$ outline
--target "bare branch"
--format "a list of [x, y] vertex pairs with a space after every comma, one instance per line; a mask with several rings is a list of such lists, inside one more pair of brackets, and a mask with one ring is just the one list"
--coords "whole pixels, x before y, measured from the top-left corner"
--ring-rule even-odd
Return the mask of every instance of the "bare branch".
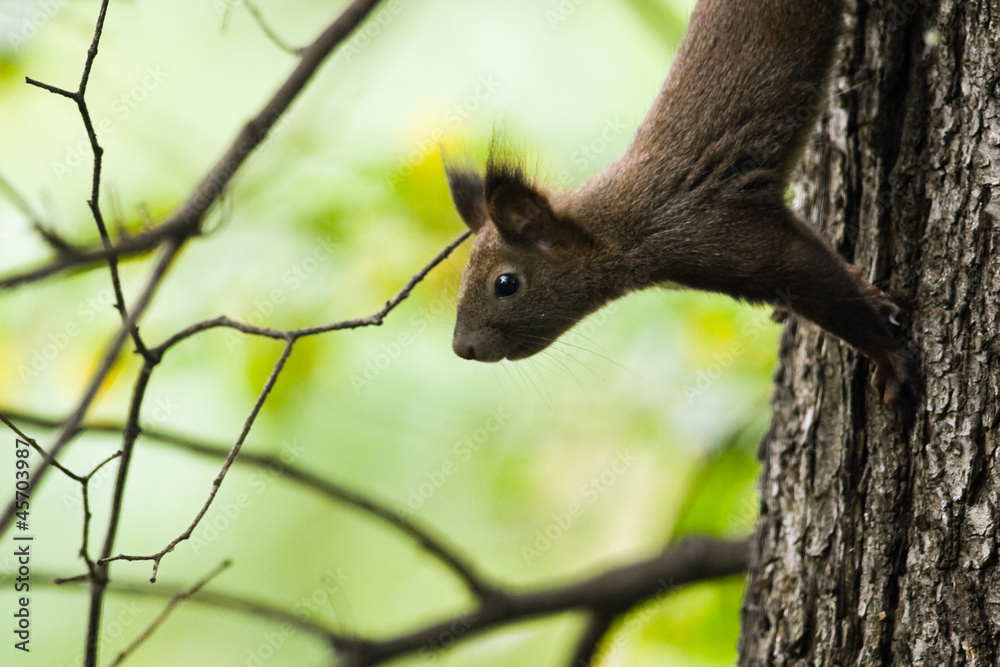
[[33, 208], [26, 198], [0, 173], [0, 191], [6, 194], [7, 198], [25, 217], [34, 230], [59, 254], [75, 254], [77, 250], [72, 244], [44, 224], [41, 217]]
[[[49, 467], [59, 454], [62, 449], [75, 435], [81, 422], [120, 353], [131, 328], [143, 313], [151, 301], [152, 297], [180, 247], [180, 242], [172, 241], [165, 249], [153, 270], [143, 289], [137, 297], [134, 307], [118, 332], [106, 348], [90, 381], [82, 397], [73, 411], [64, 421], [61, 429], [49, 451], [48, 457], [44, 459], [30, 481], [29, 490], [33, 489], [45, 476]], [[13, 498], [0, 516], [0, 535], [8, 529], [14, 516], [15, 502]]]
[[[169, 220], [153, 231], [127, 239], [120, 244], [138, 252], [151, 249], [165, 238], [168, 243], [151, 277], [137, 299], [132, 313], [124, 319], [123, 327], [108, 346], [88, 387], [73, 413], [68, 418], [51, 451], [51, 456], [55, 457], [77, 429], [130, 332], [147, 306], [160, 281], [185, 240], [198, 232], [200, 221], [253, 149], [266, 137], [267, 132], [299, 93], [332, 50], [347, 37], [377, 4], [379, 0], [355, 0], [309, 47], [303, 50], [300, 63], [256, 117], [247, 124], [226, 153]], [[104, 247], [99, 255], [93, 251], [80, 256], [61, 258], [47, 267], [0, 281], [0, 288], [18, 285], [105, 257], [118, 256], [122, 250]], [[14, 504], [13, 499], [0, 517], [0, 533], [6, 530], [13, 518]], [[48, 467], [48, 458], [31, 479], [32, 488], [44, 477]], [[38, 83], [39, 86], [56, 93], [72, 95], [53, 86]], [[85, 82], [90, 74], [87, 68], [81, 80]], [[102, 18], [106, 5], [106, 0], [102, 5]], [[96, 56], [96, 45], [92, 45], [92, 51]]]
[[[349, 36], [379, 2], [379, 0], [355, 0], [309, 46], [301, 50], [299, 62], [284, 82], [260, 111], [246, 123], [225, 153], [203, 178], [183, 203], [177, 207], [171, 216], [157, 227], [144, 233], [119, 242], [115, 246], [86, 250], [72, 256], [64, 256], [37, 268], [0, 280], [0, 289], [13, 287], [36, 281], [77, 266], [90, 266], [103, 259], [147, 252], [168, 240], [183, 240], [199, 234], [204, 216], [220, 197], [234, 176], [249, 156], [264, 140], [277, 121], [282, 116], [332, 51]], [[55, 93], [72, 98], [73, 93], [39, 82], [29, 82]]]
[[[670, 547], [657, 557], [605, 571], [593, 577], [570, 584], [525, 592], [499, 592], [498, 596], [468, 612], [399, 636], [376, 640], [351, 637], [269, 604], [221, 593], [199, 592], [190, 595], [191, 601], [263, 617], [279, 623], [288, 623], [318, 637], [339, 650], [339, 667], [367, 667], [421, 651], [433, 652], [491, 629], [532, 619], [569, 612], [585, 612], [596, 618], [613, 618], [649, 598], [665, 594], [682, 585], [743, 573], [746, 569], [749, 556], [748, 540], [733, 541], [691, 536]], [[108, 587], [115, 592], [147, 596], [171, 595], [160, 586], [116, 583]], [[596, 635], [601, 626], [593, 622], [588, 629], [589, 634]]]
[[360, 642], [342, 652], [341, 667], [364, 667], [378, 664], [393, 658], [422, 650], [432, 650], [441, 645], [443, 638], [459, 641], [500, 625], [570, 611], [584, 611], [599, 616], [616, 615], [645, 599], [668, 591], [681, 585], [746, 572], [749, 554], [748, 540], [726, 541], [692, 536], [684, 539], [655, 558], [607, 571], [590, 579], [573, 584], [526, 593], [504, 595], [468, 613], [424, 628], [407, 635], [374, 642]]
[[[42, 456], [43, 460], [51, 465], [70, 478], [78, 482], [83, 482], [84, 478], [74, 473], [57, 461], [53, 456], [48, 453], [32, 438], [19, 428], [10, 420], [6, 414], [0, 411], [0, 420], [24, 441], [28, 443], [34, 450]], [[55, 426], [61, 425], [56, 423]]]
[[83, 247], [71, 246], [70, 250], [60, 252], [60, 256], [37, 267], [5, 278], [0, 279], [0, 290], [12, 288], [35, 282], [73, 268], [81, 268], [85, 270], [101, 265], [110, 258], [131, 257], [151, 252], [168, 239], [181, 236], [171, 229], [160, 227], [155, 229], [128, 237], [107, 248], [103, 247]]
[[243, 0], [243, 4], [254, 19], [263, 33], [271, 41], [281, 50], [291, 55], [301, 55], [302, 48], [295, 48], [291, 46], [280, 37], [277, 33], [266, 21], [256, 3], [251, 0]]
[[250, 430], [264, 403], [270, 394], [294, 347], [294, 341], [289, 341], [276, 362], [250, 414], [245, 421], [243, 429], [228, 454], [219, 473], [213, 481], [208, 497], [186, 530], [169, 542], [161, 551], [149, 556], [135, 556], [121, 555], [110, 557], [102, 557], [99, 563], [104, 564], [117, 560], [153, 560], [153, 569], [150, 581], [155, 582], [160, 562], [164, 556], [172, 551], [180, 543], [190, 538], [193, 532], [210, 507], [226, 475], [236, 458]]
[[605, 613], [607, 614], [593, 614], [588, 620], [584, 631], [578, 640], [576, 650], [568, 663], [568, 667], [589, 667], [592, 663], [602, 640], [619, 614]]
[[49, 84], [27, 77], [26, 76], [25, 81], [28, 85], [32, 85], [57, 95], [65, 97], [72, 100], [76, 100], [76, 93], [73, 91], [69, 91], [53, 85]]
[[[94, 157], [90, 198], [88, 204], [96, 224], [103, 247], [107, 251], [112, 245], [99, 203], [99, 199], [103, 160], [103, 148], [99, 142], [86, 100], [86, 89], [94, 62], [96, 58], [106, 16], [109, 0], [103, 0], [91, 44], [84, 65], [79, 86], [74, 93], [28, 78], [28, 83], [69, 98], [75, 102], [82, 120]], [[108, 257], [107, 261], [115, 297], [115, 306], [124, 321], [128, 320], [127, 310], [118, 269], [117, 257]], [[138, 351], [145, 357], [149, 354], [139, 334], [137, 326], [134, 321], [129, 330]], [[56, 239], [51, 239], [41, 227], [36, 226], [51, 245], [56, 246]], [[62, 254], [66, 257], [73, 257], [73, 253], [68, 253], [66, 247], [61, 247]]]
[[[341, 635], [332, 629], [312, 621], [299, 613], [294, 613], [263, 602], [235, 595], [212, 591], [198, 590], [187, 599], [192, 603], [230, 610], [247, 615], [255, 616], [279, 624], [287, 624], [309, 634], [316, 636], [326, 643], [335, 646], [350, 643], [354, 640]], [[160, 584], [153, 586], [146, 582], [123, 582], [117, 580], [107, 586], [107, 593], [153, 598], [172, 598], [186, 590], [175, 586]], [[83, 580], [82, 578], [60, 580], [52, 575], [39, 572], [36, 581], [43, 586], [50, 582], [59, 584], [76, 583]]]
[[327, 324], [291, 330], [283, 330], [252, 325], [237, 321], [225, 316], [221, 316], [194, 324], [174, 334], [157, 347], [155, 353], [160, 354], [185, 339], [209, 329], [222, 327], [236, 330], [247, 334], [281, 340], [296, 341], [301, 338], [339, 330], [353, 329], [371, 326], [380, 326], [388, 314], [407, 298], [415, 287], [419, 283], [437, 266], [442, 262], [462, 243], [470, 236], [471, 232], [467, 231], [446, 246], [419, 271], [411, 277], [403, 287], [376, 312], [368, 316]]
[[89, 550], [89, 533], [92, 516], [90, 505], [90, 495], [89, 484], [91, 479], [107, 464], [121, 456], [122, 452], [118, 451], [108, 457], [92, 469], [81, 482], [82, 500], [84, 519], [83, 521], [81, 547], [79, 552], [87, 567], [91, 580], [98, 579], [97, 566], [91, 558]]
[[[234, 463], [268, 471], [273, 471], [320, 494], [375, 516], [410, 537], [422, 548], [439, 560], [464, 582], [470, 592], [482, 599], [491, 598], [496, 592], [496, 588], [477, 573], [474, 567], [458, 555], [456, 549], [448, 545], [429, 529], [385, 505], [362, 495], [341, 484], [324, 479], [305, 469], [283, 461], [279, 458], [250, 452], [242, 452]], [[142, 429], [141, 434], [154, 441], [199, 455], [226, 458], [230, 451], [228, 447], [173, 433], [152, 429]], [[40, 427], [53, 428], [59, 425], [58, 421], [35, 415], [0, 409], [0, 415], [5, 414], [11, 419]], [[79, 427], [81, 431], [112, 433], [121, 433], [127, 428], [124, 423], [87, 423]]]
[[92, 564], [88, 553], [84, 558], [90, 566], [90, 605], [89, 609], [86, 644], [86, 660], [88, 665], [97, 665], [100, 631], [101, 617], [106, 589], [109, 579], [109, 565], [103, 561], [113, 550], [121, 515], [125, 487], [135, 443], [139, 433], [138, 422], [144, 398], [153, 369], [162, 357], [158, 356], [147, 356], [134, 386], [127, 421], [121, 431], [123, 442], [120, 452], [121, 456], [117, 472], [108, 523], [102, 548], [96, 562]]
[[139, 635], [128, 647], [126, 647], [108, 667], [116, 667], [124, 662], [166, 619], [175, 608], [182, 602], [190, 598], [197, 593], [214, 578], [231, 566], [232, 562], [227, 559], [190, 588], [173, 595], [168, 603], [161, 612]]
[[[141, 560], [153, 560], [151, 581], [155, 581], [161, 559], [179, 544], [189, 538], [211, 505], [226, 474], [239, 452], [252, 424], [270, 393], [298, 338], [337, 330], [382, 324], [386, 316], [411, 294], [416, 285], [420, 282], [461, 243], [470, 235], [466, 232], [439, 252], [431, 261], [409, 279], [402, 289], [377, 312], [369, 317], [286, 332], [247, 325], [222, 317], [196, 324], [169, 338], [163, 343], [150, 351], [133, 398], [133, 408], [124, 430], [126, 439], [120, 468], [108, 537], [105, 544], [107, 550], [97, 562], [102, 565], [118, 560], [136, 561]], [[137, 389], [141, 386], [143, 392], [150, 373], [170, 347], [199, 332], [218, 326], [226, 326], [252, 334], [285, 340], [286, 346], [246, 422], [242, 432], [230, 451], [206, 501], [186, 530], [154, 555], [110, 555], [110, 549], [121, 508], [121, 494], [130, 456], [131, 447], [138, 432], [138, 415], [137, 406], [141, 405], [142, 395]], [[438, 554], [477, 594], [492, 595], [492, 589], [473, 573], [470, 568], [445, 549]], [[393, 519], [401, 530], [406, 530], [427, 549], [432, 550], [438, 547], [437, 541], [426, 541], [426, 535], [413, 528], [397, 514]], [[102, 587], [101, 582], [95, 582], [95, 586]], [[388, 512], [383, 518], [390, 519]]]
[[447, 246], [440, 252], [420, 271], [409, 279], [403, 288], [376, 313], [366, 318], [345, 321], [332, 324], [300, 329], [292, 333], [298, 338], [337, 330], [358, 328], [365, 326], [378, 326], [382, 324], [386, 316], [410, 295], [415, 286], [425, 278], [429, 272], [445, 259], [462, 243], [471, 235], [471, 231], [466, 231]]

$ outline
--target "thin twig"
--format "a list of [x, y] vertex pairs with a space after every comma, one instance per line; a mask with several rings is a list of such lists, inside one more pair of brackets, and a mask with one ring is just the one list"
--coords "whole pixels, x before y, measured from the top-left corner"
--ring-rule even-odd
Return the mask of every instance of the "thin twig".
[[[139, 294], [129, 316], [105, 350], [82, 397], [73, 411], [62, 423], [62, 427], [49, 451], [48, 457], [44, 459], [30, 480], [29, 491], [35, 487], [44, 478], [51, 463], [55, 461], [62, 449], [77, 433], [80, 424], [111, 369], [129, 335], [130, 326], [144, 313], [163, 277], [180, 248], [180, 241], [172, 241], [167, 245], [152, 272], [143, 289]], [[14, 516], [15, 504], [13, 498], [0, 516], [0, 535], [8, 529]]]
[[40, 88], [54, 94], [68, 98], [68, 99], [75, 100], [75, 92], [66, 90], [62, 88], [36, 80], [26, 76], [25, 81], [28, 85], [31, 85]]
[[[166, 270], [186, 239], [197, 233], [201, 219], [219, 196], [248, 156], [266, 137], [267, 132], [301, 91], [331, 51], [347, 37], [377, 4], [379, 0], [355, 0], [309, 47], [303, 50], [300, 62], [266, 105], [243, 129], [223, 156], [170, 218], [156, 229], [121, 242], [119, 248], [88, 252], [73, 258], [64, 257], [51, 264], [18, 276], [0, 280], [0, 289], [23, 284], [54, 274], [74, 266], [121, 254], [122, 247], [136, 253], [151, 250], [163, 240], [168, 240], [165, 251], [125, 323], [127, 327], [120, 331], [108, 347], [99, 364], [83, 397], [67, 420], [52, 449], [51, 456], [56, 456], [78, 427], [131, 329], [145, 309]], [[13, 499], [0, 516], [0, 534], [8, 528], [13, 517], [14, 505]], [[53, 93], [71, 96], [69, 92], [47, 84], [32, 82]], [[44, 463], [32, 478], [32, 487], [43, 478], [48, 466]]]
[[97, 578], [97, 566], [90, 557], [89, 548], [89, 534], [92, 515], [90, 504], [89, 484], [91, 479], [107, 464], [121, 456], [121, 450], [109, 456], [96, 466], [86, 475], [81, 483], [83, 512], [84, 516], [80, 554], [86, 565], [88, 570], [88, 576], [92, 579]]
[[[39, 267], [0, 280], [0, 289], [18, 286], [39, 280], [77, 266], [88, 266], [112, 256], [117, 257], [148, 252], [169, 239], [181, 240], [199, 234], [204, 216], [220, 197], [234, 176], [249, 156], [264, 140], [272, 128], [304, 88], [332, 51], [348, 37], [381, 0], [354, 0], [309, 46], [300, 50], [300, 61], [267, 103], [240, 131], [224, 154], [201, 180], [181, 205], [158, 227], [120, 242], [112, 248], [84, 249], [77, 255], [60, 257]], [[72, 93], [41, 82], [29, 82], [57, 94], [71, 97]]]
[[[93, 65], [96, 58], [106, 16], [109, 0], [103, 0], [101, 6], [94, 33], [84, 65], [79, 86], [76, 91], [71, 92], [27, 78], [28, 83], [68, 98], [74, 101], [84, 125], [93, 155], [91, 193], [88, 204], [97, 227], [102, 246], [107, 251], [112, 245], [100, 206], [99, 200], [104, 150], [99, 141], [86, 100], [86, 91]], [[108, 257], [107, 262], [110, 273], [115, 300], [115, 306], [124, 322], [129, 320], [116, 257]], [[149, 353], [138, 332], [137, 324], [133, 321], [129, 331], [137, 350], [145, 358]]]
[[25, 196], [20, 193], [15, 187], [0, 174], [0, 192], [5, 193], [7, 198], [25, 217], [31, 226], [42, 238], [46, 242], [60, 255], [75, 255], [78, 249], [74, 245], [54, 231], [46, 226], [41, 217], [33, 208]]
[[[472, 565], [459, 556], [455, 548], [446, 544], [444, 540], [434, 535], [431, 530], [385, 505], [351, 490], [345, 486], [322, 478], [306, 469], [286, 462], [277, 457], [243, 451], [236, 460], [236, 465], [244, 465], [278, 474], [313, 490], [322, 495], [358, 509], [384, 521], [411, 538], [423, 549], [440, 561], [462, 580], [471, 593], [482, 599], [489, 599], [497, 590], [479, 574]], [[154, 429], [142, 429], [141, 434], [150, 440], [203, 456], [226, 458], [230, 448], [177, 434]], [[45, 428], [58, 427], [58, 421], [36, 415], [0, 409], [0, 415], [6, 414], [10, 419]], [[97, 422], [80, 425], [80, 431], [121, 434], [127, 427], [123, 423]]]
[[194, 585], [186, 590], [174, 594], [161, 612], [136, 638], [132, 643], [128, 645], [108, 667], [116, 667], [124, 662], [157, 629], [177, 606], [197, 593], [214, 578], [231, 566], [232, 562], [227, 559], [214, 569]]
[[380, 326], [388, 314], [407, 298], [415, 287], [419, 283], [436, 267], [442, 262], [462, 243], [470, 236], [472, 232], [466, 231], [446, 246], [419, 271], [411, 277], [403, 287], [377, 311], [369, 316], [320, 325], [290, 330], [283, 330], [253, 325], [234, 320], [224, 315], [196, 323], [174, 334], [155, 348], [154, 354], [162, 354], [178, 343], [199, 333], [215, 328], [230, 328], [246, 334], [281, 340], [296, 341], [301, 338], [339, 330], [355, 329], [370, 326]]
[[331, 324], [299, 329], [291, 333], [297, 337], [309, 336], [336, 330], [351, 329], [367, 326], [380, 326], [388, 314], [410, 295], [415, 286], [423, 280], [431, 270], [443, 261], [462, 243], [471, 235], [471, 231], [466, 231], [449, 244], [441, 251], [420, 271], [411, 277], [401, 290], [378, 311], [368, 317]]
[[155, 554], [147, 556], [120, 555], [101, 558], [100, 563], [104, 564], [118, 560], [134, 561], [150, 560], [154, 563], [150, 583], [155, 582], [160, 562], [164, 556], [172, 551], [180, 543], [190, 538], [197, 526], [208, 511], [218, 492], [225, 477], [235, 460], [250, 430], [264, 403], [270, 394], [294, 347], [294, 341], [289, 341], [276, 362], [248, 417], [238, 438], [230, 450], [218, 474], [214, 480], [207, 498], [187, 528], [179, 535], [171, 540], [165, 547]]
[[[353, 640], [330, 628], [313, 621], [306, 615], [289, 611], [267, 603], [236, 595], [226, 593], [200, 590], [188, 599], [191, 603], [229, 610], [257, 617], [280, 625], [285, 624], [320, 638], [324, 643], [333, 645], [350, 644]], [[134, 596], [148, 598], [171, 598], [184, 590], [179, 587], [161, 583], [153, 586], [146, 582], [125, 582], [117, 580], [106, 588], [109, 594]], [[60, 579], [44, 572], [36, 572], [33, 579], [41, 585], [50, 583], [62, 585], [79, 582], [83, 578], [67, 579]]]
[[[377, 640], [356, 638], [317, 624], [300, 614], [294, 614], [273, 605], [226, 594], [199, 592], [190, 597], [191, 602], [207, 604], [258, 616], [280, 623], [287, 623], [322, 639], [328, 644], [339, 649], [339, 667], [366, 667], [383, 663], [395, 658], [420, 652], [421, 656], [431, 655], [493, 628], [542, 617], [577, 611], [604, 618], [623, 612], [652, 597], [662, 595], [682, 585], [744, 573], [750, 556], [748, 540], [723, 540], [691, 536], [670, 547], [657, 557], [608, 570], [590, 578], [565, 585], [524, 592], [499, 591], [498, 597], [472, 610], [401, 635]], [[172, 594], [161, 587], [115, 582], [107, 590], [121, 593], [148, 596]], [[49, 577], [39, 576], [41, 582], [51, 581]], [[593, 625], [594, 635], [599, 626]]]
[[258, 26], [268, 39], [274, 43], [279, 49], [290, 55], [300, 55], [302, 49], [293, 47], [283, 40], [271, 26], [266, 21], [256, 3], [249, 0], [243, 0], [243, 4], [254, 19]]
[[[0, 412], [0, 420], [31, 447], [42, 456], [43, 462], [47, 462], [70, 478], [78, 482], [83, 482], [84, 478], [74, 473], [66, 468], [40, 446], [35, 439], [32, 438], [14, 424], [4, 413]], [[56, 426], [61, 425], [57, 422]]]
[[115, 483], [113, 487], [111, 509], [102, 547], [95, 564], [91, 569], [89, 606], [86, 647], [86, 661], [88, 665], [97, 665], [101, 621], [106, 590], [109, 580], [109, 565], [103, 560], [112, 553], [122, 512], [124, 492], [135, 442], [139, 432], [138, 421], [141, 408], [153, 369], [162, 357], [149, 355], [145, 359], [134, 386], [129, 410], [128, 421], [120, 431], [123, 441]]

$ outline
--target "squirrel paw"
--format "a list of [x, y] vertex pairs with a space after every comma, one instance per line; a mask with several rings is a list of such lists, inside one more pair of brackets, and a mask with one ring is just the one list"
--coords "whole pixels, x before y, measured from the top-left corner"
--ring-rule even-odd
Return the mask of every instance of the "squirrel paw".
[[907, 425], [911, 424], [915, 413], [918, 390], [917, 385], [917, 377], [912, 360], [895, 337], [895, 331], [901, 326], [900, 319], [902, 311], [898, 305], [888, 298], [885, 293], [866, 279], [860, 268], [854, 265], [848, 265], [847, 269], [856, 280], [869, 305], [886, 328], [886, 336], [868, 352], [876, 362], [876, 368], [871, 380], [872, 385], [879, 393], [883, 401], [892, 411], [897, 421]]
[[876, 363], [876, 368], [871, 380], [872, 387], [881, 395], [883, 403], [889, 407], [896, 420], [908, 426], [912, 423], [916, 411], [917, 392], [916, 375], [910, 358], [902, 351], [896, 351], [887, 355], [886, 359]]
[[846, 268], [862, 287], [869, 302], [883, 320], [894, 327], [901, 327], [899, 319], [902, 311], [899, 306], [889, 299], [883, 291], [867, 280], [860, 268], [849, 263]]

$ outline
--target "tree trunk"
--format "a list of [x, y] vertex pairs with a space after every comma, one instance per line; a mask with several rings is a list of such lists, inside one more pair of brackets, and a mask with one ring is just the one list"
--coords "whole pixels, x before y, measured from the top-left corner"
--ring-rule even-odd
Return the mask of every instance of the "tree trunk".
[[850, 10], [831, 85], [830, 105], [805, 156], [796, 199], [800, 213], [903, 307], [902, 331], [918, 361], [925, 390], [912, 429], [896, 426], [868, 383], [872, 366], [837, 340], [792, 317], [785, 327], [776, 377], [771, 430], [762, 442], [761, 508], [742, 620], [740, 665], [1000, 665], [1000, 563], [997, 558], [1000, 517], [1000, 415], [997, 397], [1000, 390], [1000, 257], [1000, 191], [1000, 36], [1000, 0], [890, 0], [868, 4]]

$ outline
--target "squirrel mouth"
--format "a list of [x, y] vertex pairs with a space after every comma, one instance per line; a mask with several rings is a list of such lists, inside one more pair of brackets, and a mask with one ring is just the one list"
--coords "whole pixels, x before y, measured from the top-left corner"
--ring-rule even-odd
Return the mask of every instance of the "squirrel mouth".
[[543, 350], [551, 344], [552, 340], [543, 339], [539, 337], [538, 340], [523, 341], [519, 343], [505, 355], [506, 359], [512, 361], [518, 361], [532, 356]]

